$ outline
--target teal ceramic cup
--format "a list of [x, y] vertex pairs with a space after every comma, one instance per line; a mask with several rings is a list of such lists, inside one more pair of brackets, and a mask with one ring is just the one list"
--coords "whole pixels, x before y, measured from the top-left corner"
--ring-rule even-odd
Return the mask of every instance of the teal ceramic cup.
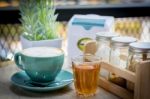
[[26, 72], [26, 73], [30, 78], [33, 82], [42, 83], [47, 83], [53, 81], [57, 75], [61, 70], [64, 62], [64, 53], [61, 49], [49, 47], [35, 47], [31, 48], [25, 49], [23, 51], [16, 53], [14, 58], [15, 62], [18, 67]]

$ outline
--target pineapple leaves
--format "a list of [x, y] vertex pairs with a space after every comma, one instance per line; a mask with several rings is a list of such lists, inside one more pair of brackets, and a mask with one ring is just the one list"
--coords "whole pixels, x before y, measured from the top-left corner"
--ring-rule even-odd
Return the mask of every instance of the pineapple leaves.
[[52, 0], [36, 0], [36, 3], [35, 0], [21, 0], [20, 5], [20, 12], [21, 18], [20, 20], [22, 24], [23, 32], [23, 36], [29, 40], [40, 40], [55, 39], [59, 37], [59, 33], [57, 33], [58, 23], [56, 20], [58, 16], [58, 14], [55, 14], [54, 1]]

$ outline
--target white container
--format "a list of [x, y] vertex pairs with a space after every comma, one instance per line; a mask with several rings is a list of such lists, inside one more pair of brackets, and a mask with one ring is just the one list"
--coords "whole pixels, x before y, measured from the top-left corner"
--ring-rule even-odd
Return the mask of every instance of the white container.
[[61, 48], [62, 44], [62, 39], [60, 38], [58, 39], [46, 40], [32, 41], [28, 40], [22, 36], [20, 37], [22, 46], [23, 50], [24, 49], [32, 47], [44, 47], [44, 46], [48, 47], [52, 47]]
[[83, 53], [84, 48], [83, 47], [86, 42], [93, 39], [94, 41], [96, 37], [96, 33], [99, 32], [109, 32], [107, 33], [113, 32], [114, 28], [114, 17], [108, 16], [91, 15], [74, 15], [71, 19], [68, 24], [68, 31], [67, 29], [68, 37], [68, 56], [69, 60], [74, 57], [78, 55], [84, 54]]

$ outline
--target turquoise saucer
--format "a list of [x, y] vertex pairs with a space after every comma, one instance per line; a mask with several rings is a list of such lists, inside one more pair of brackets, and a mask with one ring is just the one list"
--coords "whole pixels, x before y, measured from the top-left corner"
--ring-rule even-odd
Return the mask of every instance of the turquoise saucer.
[[14, 74], [11, 78], [12, 83], [17, 86], [24, 89], [33, 91], [42, 92], [56, 90], [64, 87], [70, 84], [71, 82], [72, 84], [73, 78], [72, 72], [71, 74], [70, 72], [63, 70], [61, 70], [61, 71], [56, 78], [55, 81], [51, 82], [50, 83], [49, 85], [45, 86], [40, 86], [29, 83], [32, 82], [29, 77], [28, 77], [24, 71], [18, 72]]

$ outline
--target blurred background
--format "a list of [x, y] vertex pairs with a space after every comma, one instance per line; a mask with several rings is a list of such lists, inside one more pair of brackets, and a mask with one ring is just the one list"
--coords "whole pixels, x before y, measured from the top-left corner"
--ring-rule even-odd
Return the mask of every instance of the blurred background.
[[[59, 13], [58, 20], [60, 22], [58, 31], [62, 37], [66, 40], [67, 36], [66, 38], [67, 32], [66, 34], [67, 28], [67, 24], [70, 18], [75, 14], [95, 14], [109, 16], [114, 16], [115, 18], [115, 31], [121, 35], [125, 35], [135, 37], [138, 39], [142, 39], [144, 41], [149, 41], [150, 39], [150, 12], [149, 14], [150, 8], [150, 0], [55, 0], [56, 10], [57, 13]], [[19, 19], [20, 18], [19, 11], [19, 0], [0, 0], [0, 61], [5, 61], [10, 60], [12, 59], [15, 52], [21, 50], [20, 40], [19, 37], [21, 33], [21, 25]], [[64, 44], [63, 48], [65, 46], [65, 42]]]

